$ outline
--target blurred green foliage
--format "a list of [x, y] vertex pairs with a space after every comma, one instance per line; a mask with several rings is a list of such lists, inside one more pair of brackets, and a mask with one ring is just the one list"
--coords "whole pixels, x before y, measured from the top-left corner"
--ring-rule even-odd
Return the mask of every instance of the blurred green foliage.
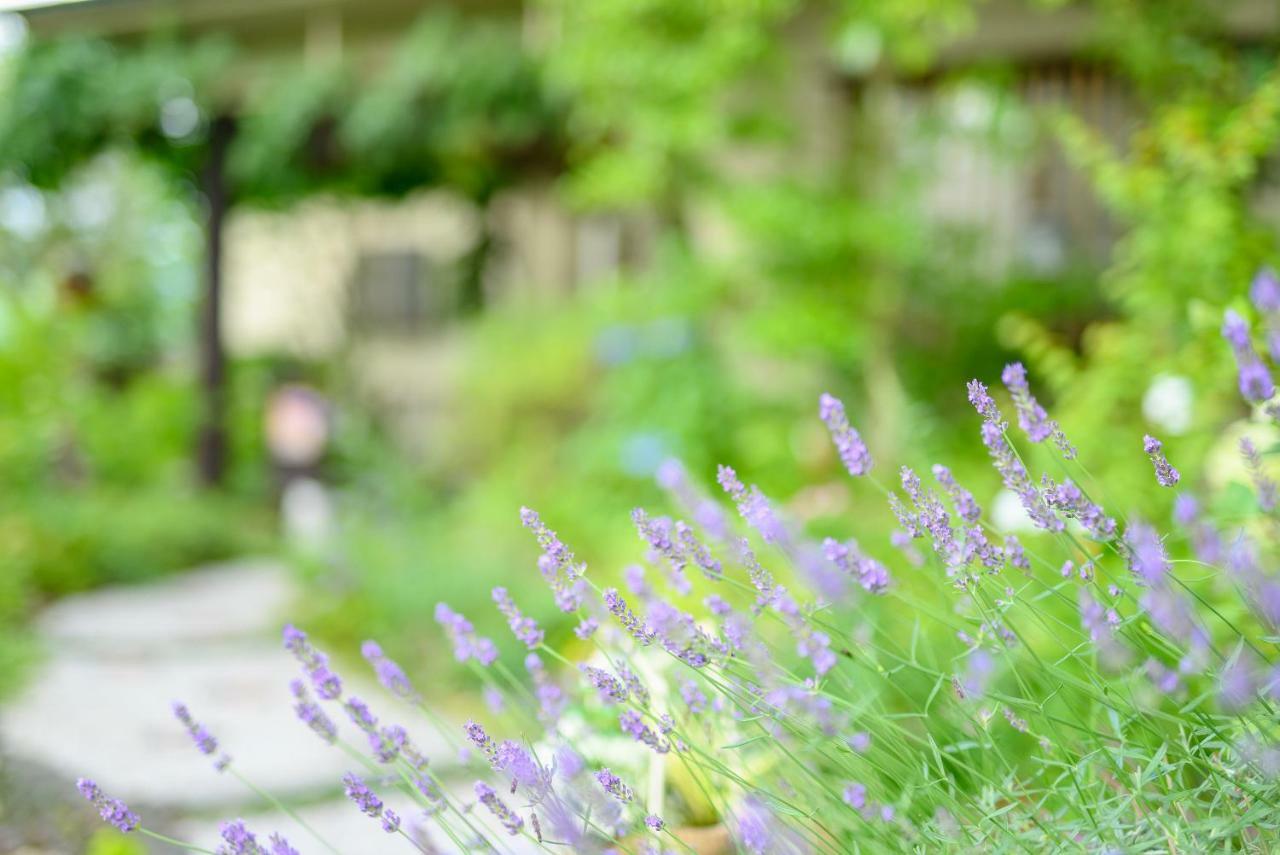
[[225, 494], [202, 493], [193, 486], [192, 439], [199, 403], [189, 367], [191, 318], [195, 296], [190, 258], [196, 230], [175, 189], [153, 171], [118, 158], [105, 158], [84, 169], [59, 193], [42, 194], [43, 220], [27, 234], [4, 233], [4, 286], [0, 290], [0, 474], [6, 486], [0, 497], [0, 528], [7, 546], [0, 558], [0, 691], [10, 688], [35, 650], [22, 634], [26, 615], [49, 598], [105, 584], [137, 582], [204, 562], [271, 548], [260, 425], [265, 375], [246, 366], [232, 373], [237, 417], [232, 436], [245, 455]]
[[[90, 38], [33, 45], [10, 71], [14, 96], [0, 110], [0, 157], [27, 166], [16, 177], [40, 185], [64, 183], [91, 154], [113, 146], [155, 156], [185, 180], [197, 169], [210, 118], [234, 112], [238, 128], [229, 163], [239, 201], [283, 207], [312, 192], [394, 195], [440, 184], [482, 206], [528, 175], [558, 174], [566, 201], [602, 215], [652, 219], [662, 239], [647, 271], [601, 282], [554, 306], [515, 299], [467, 322], [464, 394], [433, 466], [409, 467], [338, 381], [328, 390], [348, 408], [327, 473], [340, 487], [342, 536], [334, 557], [308, 560], [312, 619], [342, 638], [378, 634], [396, 654], [432, 658], [419, 624], [441, 598], [505, 640], [487, 594], [492, 584], [539, 590], [532, 543], [518, 525], [517, 508], [530, 504], [606, 577], [638, 553], [626, 513], [637, 504], [662, 506], [650, 475], [662, 456], [681, 456], [697, 479], [710, 484], [716, 462], [730, 462], [817, 531], [859, 535], [871, 551], [885, 547], [887, 516], [851, 496], [813, 414], [820, 391], [841, 395], [878, 456], [922, 466], [946, 458], [987, 504], [996, 489], [962, 385], [1019, 357], [1092, 468], [1123, 495], [1149, 471], [1140, 453], [1144, 400], [1152, 373], [1185, 377], [1195, 390], [1229, 390], [1229, 366], [1213, 343], [1222, 307], [1239, 296], [1255, 266], [1274, 257], [1274, 233], [1250, 198], [1277, 137], [1278, 88], [1271, 45], [1242, 46], [1226, 35], [1213, 5], [1109, 0], [1078, 4], [1099, 24], [1074, 59], [1099, 65], [1132, 95], [1141, 123], [1121, 154], [1078, 117], [1037, 111], [1019, 97], [1017, 64], [996, 53], [971, 66], [939, 63], [939, 49], [972, 32], [985, 8], [968, 0], [691, 2], [675, 0], [542, 0], [528, 39], [511, 22], [430, 14], [374, 74], [343, 64], [284, 63], [237, 95], [219, 81], [236, 48], [211, 41], [192, 51], [163, 40], [125, 47]], [[1048, 272], [1018, 262], [994, 272], [982, 259], [988, 235], [932, 214], [926, 197], [960, 142], [1014, 167], [1059, 144], [1119, 225], [1121, 236], [1106, 270], [1077, 257]], [[169, 367], [129, 384], [127, 396], [84, 394], [75, 446], [105, 483], [146, 482], [158, 496], [174, 491], [192, 405]], [[159, 537], [153, 561], [127, 562], [102, 538], [58, 541], [67, 558], [36, 590], [65, 590], [181, 557]], [[78, 359], [146, 364], [154, 345], [137, 324], [153, 309], [122, 288], [96, 312], [118, 317], [97, 340], [119, 354]], [[11, 465], [49, 473], [62, 424], [44, 413], [45, 428], [24, 430]], [[46, 507], [20, 543], [94, 517], [97, 499]], [[1196, 391], [1193, 420], [1207, 426], [1242, 414], [1227, 392]], [[1189, 467], [1210, 450], [1165, 433], [1171, 458]], [[175, 131], [173, 110], [190, 101], [198, 121]], [[957, 121], [955, 102], [978, 99], [980, 119]], [[183, 530], [199, 542], [201, 522], [169, 519], [162, 531]], [[1032, 18], [1071, 3], [1026, 2]], [[260, 371], [244, 385], [258, 395], [267, 383]], [[153, 442], [123, 442], [122, 424]], [[18, 503], [31, 516], [41, 501]]]
[[[555, 620], [515, 509], [531, 504], [607, 579], [640, 553], [626, 514], [635, 505], [666, 507], [648, 478], [662, 455], [683, 457], [698, 480], [711, 485], [716, 462], [730, 462], [820, 533], [857, 534], [870, 550], [884, 549], [891, 523], [880, 506], [853, 499], [812, 415], [819, 391], [842, 395], [879, 457], [924, 466], [945, 458], [988, 506], [999, 485], [980, 445], [963, 383], [973, 376], [994, 382], [1006, 361], [1025, 359], [1033, 380], [1119, 508], [1164, 519], [1169, 497], [1133, 488], [1151, 477], [1140, 447], [1143, 432], [1161, 432], [1173, 458], [1194, 471], [1210, 449], [1150, 422], [1142, 407], [1153, 375], [1181, 376], [1191, 384], [1193, 426], [1218, 425], [1241, 414], [1216, 332], [1223, 306], [1242, 295], [1256, 266], [1274, 257], [1274, 232], [1249, 198], [1264, 157], [1277, 142], [1274, 53], [1227, 38], [1216, 11], [1206, 4], [1088, 3], [1098, 25], [1079, 59], [1100, 64], [1132, 94], [1139, 123], [1123, 156], [1080, 118], [1021, 105], [1012, 72], [991, 67], [938, 71], [935, 48], [972, 27], [977, 9], [969, 3], [868, 4], [605, 2], [586, 5], [547, 0], [559, 38], [546, 56], [548, 75], [570, 98], [571, 169], [563, 182], [568, 199], [599, 211], [655, 211], [667, 241], [648, 274], [603, 284], [565, 306], [500, 308], [473, 325], [460, 427], [445, 443], [451, 465], [400, 485], [408, 492], [369, 503], [354, 489], [344, 581], [320, 612], [347, 636], [379, 631], [401, 655], [426, 652], [415, 620], [444, 598], [502, 641], [508, 637], [486, 596], [492, 583], [530, 589], [544, 619]], [[1120, 239], [1106, 268], [1074, 258], [1053, 274], [1018, 267], [995, 275], [978, 261], [986, 238], [930, 216], [922, 195], [959, 133], [1015, 164], [1033, 149], [1061, 146], [1119, 226]], [[976, 92], [993, 105], [987, 124], [965, 130], [948, 121], [947, 98]], [[931, 98], [904, 128], [894, 79], [931, 72]], [[443, 493], [415, 503], [411, 497], [432, 482], [447, 485]], [[797, 104], [826, 92], [817, 120]], [[708, 222], [734, 235], [728, 242], [707, 239]]]

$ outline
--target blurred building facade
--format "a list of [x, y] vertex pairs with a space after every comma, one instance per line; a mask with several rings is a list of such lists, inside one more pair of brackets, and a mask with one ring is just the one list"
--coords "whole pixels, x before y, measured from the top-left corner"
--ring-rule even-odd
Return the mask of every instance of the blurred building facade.
[[[483, 288], [487, 305], [513, 297], [552, 300], [646, 263], [653, 251], [658, 228], [644, 214], [586, 214], [570, 210], [549, 182], [506, 190], [486, 211], [441, 191], [421, 192], [398, 202], [315, 198], [284, 211], [235, 210], [228, 224], [224, 254], [226, 279], [221, 328], [230, 353], [240, 356], [283, 354], [322, 359], [342, 355], [358, 388], [388, 416], [406, 445], [426, 450], [434, 423], [447, 419], [458, 370], [456, 269], [484, 226], [495, 238]], [[792, 114], [807, 142], [806, 162], [782, 167], [821, 170], [825, 158], [844, 144], [842, 115], [856, 99], [874, 98], [908, 156], [924, 121], [932, 122], [930, 162], [943, 165], [925, 180], [922, 197], [929, 217], [974, 235], [975, 265], [993, 279], [1014, 270], [1059, 276], [1068, 263], [1102, 264], [1117, 234], [1088, 184], [1055, 147], [1034, 139], [1028, 116], [1041, 108], [1060, 107], [1075, 113], [1121, 147], [1139, 118], [1134, 97], [1103, 66], [1083, 60], [1096, 23], [1081, 6], [1044, 10], [1010, 0], [981, 4], [973, 33], [946, 46], [928, 77], [882, 80], [875, 38], [847, 46], [843, 64], [834, 63], [820, 21], [802, 18], [788, 32], [804, 62], [796, 75]], [[86, 30], [129, 42], [160, 28], [194, 36], [216, 33], [234, 38], [248, 55], [240, 86], [284, 55], [322, 63], [341, 56], [374, 67], [425, 7], [406, 0], [26, 0], [8, 4], [23, 12], [37, 36]], [[1276, 33], [1280, 14], [1275, 3], [1249, 0], [1233, 5], [1224, 20], [1233, 37], [1245, 42]], [[529, 39], [554, 38], [530, 6], [515, 0], [474, 0], [451, 4], [468, 14], [516, 18]], [[947, 84], [947, 72], [995, 61], [1011, 69], [1013, 101], [1003, 102], [982, 86]], [[714, 215], [693, 209], [688, 220], [697, 249], [714, 255], [732, 244], [732, 236]]]

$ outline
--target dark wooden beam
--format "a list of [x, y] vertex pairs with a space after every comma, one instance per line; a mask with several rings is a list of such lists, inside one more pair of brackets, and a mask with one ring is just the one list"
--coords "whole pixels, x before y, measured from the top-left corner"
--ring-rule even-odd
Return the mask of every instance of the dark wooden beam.
[[224, 480], [228, 459], [226, 428], [227, 393], [226, 362], [220, 323], [222, 296], [222, 257], [224, 225], [230, 202], [226, 171], [227, 154], [235, 134], [235, 119], [225, 115], [214, 118], [209, 129], [208, 157], [199, 179], [206, 206], [206, 232], [204, 292], [200, 302], [198, 336], [201, 401], [201, 418], [197, 440], [197, 467], [200, 483], [208, 488], [219, 485]]

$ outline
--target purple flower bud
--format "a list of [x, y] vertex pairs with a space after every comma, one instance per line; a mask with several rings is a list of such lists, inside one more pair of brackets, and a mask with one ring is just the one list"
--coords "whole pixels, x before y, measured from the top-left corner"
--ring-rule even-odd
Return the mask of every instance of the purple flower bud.
[[278, 833], [274, 833], [269, 837], [270, 848], [267, 855], [301, 855], [298, 851], [292, 847], [284, 837]]
[[380, 818], [385, 807], [379, 797], [369, 789], [362, 779], [353, 773], [347, 773], [343, 778], [344, 790], [347, 797], [356, 804], [362, 812], [373, 818]]
[[370, 640], [364, 642], [361, 648], [362, 655], [373, 667], [380, 683], [395, 695], [414, 704], [420, 700], [420, 696], [413, 687], [405, 673], [396, 662], [386, 657], [377, 642]]
[[457, 661], [464, 662], [473, 658], [485, 666], [491, 665], [497, 658], [497, 651], [491, 640], [476, 635], [472, 624], [466, 618], [450, 609], [444, 602], [436, 604], [435, 618], [449, 636]]
[[233, 821], [225, 821], [220, 824], [220, 835], [224, 843], [219, 849], [219, 855], [260, 855], [263, 851], [256, 840], [256, 836], [248, 830], [243, 820], [238, 819]]
[[79, 792], [96, 807], [102, 820], [118, 830], [127, 833], [136, 830], [139, 825], [139, 818], [120, 800], [106, 797], [96, 783], [86, 778], [79, 778], [76, 785]]
[[[203, 754], [212, 755], [217, 751], [218, 743], [205, 727], [194, 720], [186, 706], [178, 702], [173, 702], [172, 707], [174, 715], [186, 728], [198, 750]], [[231, 758], [226, 758], [225, 762], [219, 761], [221, 765], [220, 771], [228, 766]]]
[[518, 835], [524, 824], [523, 819], [518, 816], [503, 802], [497, 796], [495, 791], [485, 783], [477, 781], [474, 786], [474, 790], [479, 801], [486, 806], [505, 828], [510, 836]]
[[1254, 485], [1259, 505], [1262, 510], [1269, 513], [1277, 508], [1277, 486], [1264, 472], [1261, 456], [1256, 446], [1249, 437], [1242, 437], [1239, 442], [1239, 447]]
[[1162, 443], [1152, 435], [1144, 435], [1144, 451], [1152, 462], [1155, 471], [1157, 482], [1164, 487], [1173, 487], [1178, 483], [1180, 474], [1168, 461], [1163, 452]]
[[787, 541], [786, 529], [759, 488], [753, 485], [749, 488], [745, 487], [731, 467], [721, 465], [718, 469], [718, 481], [722, 487], [733, 499], [741, 517], [750, 526], [757, 531], [766, 543], [781, 544]]
[[840, 400], [825, 393], [820, 396], [819, 407], [819, 416], [827, 427], [843, 464], [850, 475], [856, 477], [865, 475], [871, 470], [873, 462], [867, 447], [857, 430], [852, 427], [847, 418], [844, 406]]
[[332, 744], [336, 741], [336, 726], [319, 705], [312, 701], [304, 683], [300, 680], [295, 679], [290, 684], [291, 691], [295, 698], [294, 710], [299, 719], [303, 722], [325, 741]]
[[595, 776], [602, 789], [622, 803], [629, 803], [633, 797], [633, 791], [606, 767], [600, 769]]
[[518, 640], [525, 644], [527, 648], [533, 649], [539, 646], [545, 637], [544, 633], [533, 619], [523, 615], [504, 587], [495, 587], [492, 591], [492, 597], [500, 612], [507, 618], [509, 626]]
[[1256, 273], [1250, 287], [1250, 298], [1255, 307], [1263, 313], [1273, 313], [1280, 312], [1280, 281], [1271, 267], [1263, 266]]
[[654, 814], [650, 814], [645, 817], [644, 822], [646, 826], [653, 832], [658, 833], [664, 829], [665, 824], [662, 818]]
[[558, 608], [567, 613], [575, 612], [581, 605], [584, 587], [582, 577], [586, 570], [586, 566], [577, 562], [573, 554], [554, 532], [543, 523], [536, 512], [528, 508], [522, 508], [520, 513], [523, 525], [533, 532], [543, 552], [538, 562], [539, 570], [552, 588]]

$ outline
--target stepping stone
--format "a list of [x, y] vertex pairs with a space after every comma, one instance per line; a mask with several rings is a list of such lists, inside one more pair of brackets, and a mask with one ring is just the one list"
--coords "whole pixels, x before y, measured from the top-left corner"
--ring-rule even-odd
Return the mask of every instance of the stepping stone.
[[[285, 570], [271, 563], [238, 563], [199, 571], [152, 586], [113, 589], [75, 597], [50, 609], [40, 624], [52, 640], [52, 654], [21, 695], [0, 711], [0, 735], [10, 755], [71, 781], [82, 775], [96, 780], [106, 792], [133, 805], [182, 812], [215, 810], [263, 803], [232, 776], [214, 771], [211, 759], [199, 753], [171, 711], [172, 701], [183, 701], [235, 760], [235, 768], [259, 787], [285, 799], [313, 799], [339, 792], [341, 775], [354, 764], [341, 750], [327, 745], [295, 718], [288, 683], [299, 674], [298, 664], [279, 644], [280, 616], [289, 604], [291, 587]], [[421, 715], [375, 684], [361, 661], [344, 674], [347, 690], [367, 700], [377, 715], [406, 725], [420, 748], [443, 770], [456, 761], [456, 753]], [[366, 740], [334, 704], [325, 705], [346, 740], [363, 748]]]
[[268, 637], [275, 639], [297, 591], [286, 568], [271, 560], [246, 560], [206, 566], [145, 585], [115, 587], [67, 597], [45, 610], [36, 623], [42, 637], [62, 648], [82, 650], [95, 656], [114, 654], [150, 654], [172, 647]]

